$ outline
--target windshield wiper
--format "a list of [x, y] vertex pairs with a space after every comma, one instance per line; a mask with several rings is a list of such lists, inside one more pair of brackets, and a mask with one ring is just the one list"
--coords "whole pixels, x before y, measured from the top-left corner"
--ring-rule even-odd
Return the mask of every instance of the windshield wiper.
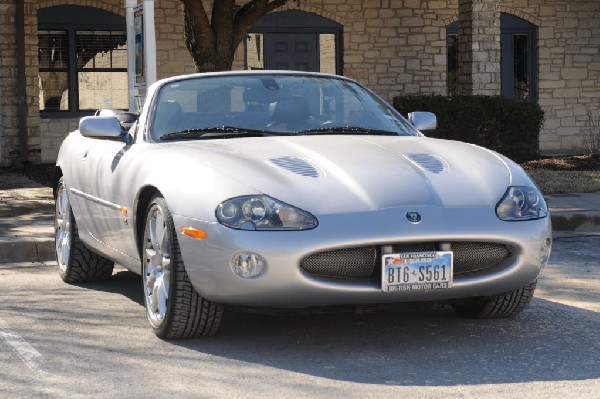
[[248, 137], [264, 137], [273, 135], [272, 133], [263, 130], [242, 128], [229, 126], [215, 126], [213, 127], [188, 129], [164, 134], [159, 137], [162, 140], [191, 139], [206, 139], [225, 138]]
[[400, 132], [386, 131], [388, 130], [373, 129], [355, 126], [341, 126], [337, 127], [323, 127], [311, 129], [304, 130], [295, 134], [300, 135], [306, 135], [329, 134], [351, 134], [349, 135], [357, 134], [374, 135], [397, 136], [407, 136], [408, 134]]

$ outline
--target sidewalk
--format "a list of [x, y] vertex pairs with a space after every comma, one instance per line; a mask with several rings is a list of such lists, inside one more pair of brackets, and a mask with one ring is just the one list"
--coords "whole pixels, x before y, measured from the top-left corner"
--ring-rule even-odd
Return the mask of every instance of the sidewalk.
[[[52, 189], [38, 184], [20, 175], [1, 173], [0, 178], [0, 263], [29, 262], [39, 262], [54, 260], [54, 229], [53, 225], [54, 205]], [[595, 232], [600, 234], [600, 192], [587, 194], [549, 195], [546, 199], [551, 212], [553, 227], [555, 231]]]
[[54, 205], [52, 189], [41, 185], [19, 175], [9, 174], [3, 172], [0, 176], [0, 263], [17, 262], [28, 262], [54, 260], [54, 229], [53, 225]]

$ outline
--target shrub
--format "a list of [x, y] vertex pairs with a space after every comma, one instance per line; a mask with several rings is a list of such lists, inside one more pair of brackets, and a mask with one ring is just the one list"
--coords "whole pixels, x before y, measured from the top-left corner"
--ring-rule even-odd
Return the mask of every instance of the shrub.
[[457, 95], [449, 97], [436, 95], [411, 95], [394, 97], [394, 107], [405, 116], [411, 111], [428, 111], [436, 114], [438, 121], [438, 128], [427, 135], [434, 137], [463, 141], [489, 148], [508, 156], [520, 162], [537, 158], [539, 154], [539, 135], [543, 122], [543, 112], [539, 105], [526, 102], [520, 102], [496, 96], [472, 95]]
[[588, 110], [588, 122], [586, 127], [583, 132], [583, 143], [586, 149], [592, 154], [596, 156], [600, 156], [600, 113], [595, 114], [590, 110]]

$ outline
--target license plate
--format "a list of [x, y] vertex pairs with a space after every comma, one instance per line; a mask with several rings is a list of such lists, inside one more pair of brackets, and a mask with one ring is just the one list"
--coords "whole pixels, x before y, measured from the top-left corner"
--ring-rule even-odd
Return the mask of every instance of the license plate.
[[387, 292], [446, 289], [451, 287], [453, 279], [453, 253], [450, 251], [434, 251], [432, 252], [422, 252], [387, 254], [383, 255], [382, 291]]

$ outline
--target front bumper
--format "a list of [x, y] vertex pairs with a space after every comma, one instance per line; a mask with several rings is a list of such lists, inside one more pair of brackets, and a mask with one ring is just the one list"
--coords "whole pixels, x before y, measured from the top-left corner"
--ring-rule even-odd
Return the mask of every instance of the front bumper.
[[[399, 208], [360, 213], [318, 216], [319, 227], [306, 231], [241, 231], [228, 228], [214, 222], [208, 222], [173, 214], [176, 229], [186, 226], [202, 229], [208, 234], [205, 240], [196, 240], [182, 235], [178, 236], [183, 259], [191, 282], [200, 295], [215, 302], [244, 306], [284, 308], [302, 308], [318, 306], [430, 301], [436, 301], [501, 294], [517, 289], [535, 280], [543, 268], [541, 249], [550, 242], [551, 230], [548, 218], [518, 222], [507, 222], [499, 220], [491, 209], [468, 209], [464, 208], [446, 209], [430, 207], [426, 208]], [[381, 290], [381, 282], [376, 280], [325, 278], [307, 273], [300, 266], [300, 260], [307, 255], [329, 250], [373, 245], [378, 246], [412, 242], [443, 242], [469, 241], [502, 243], [510, 249], [511, 256], [495, 267], [455, 276], [452, 287], [447, 289], [388, 293]], [[266, 260], [266, 266], [260, 275], [251, 279], [240, 278], [232, 271], [232, 259], [238, 252], [255, 252]], [[419, 224], [410, 224], [405, 216], [408, 211], [418, 211], [423, 217]]]

